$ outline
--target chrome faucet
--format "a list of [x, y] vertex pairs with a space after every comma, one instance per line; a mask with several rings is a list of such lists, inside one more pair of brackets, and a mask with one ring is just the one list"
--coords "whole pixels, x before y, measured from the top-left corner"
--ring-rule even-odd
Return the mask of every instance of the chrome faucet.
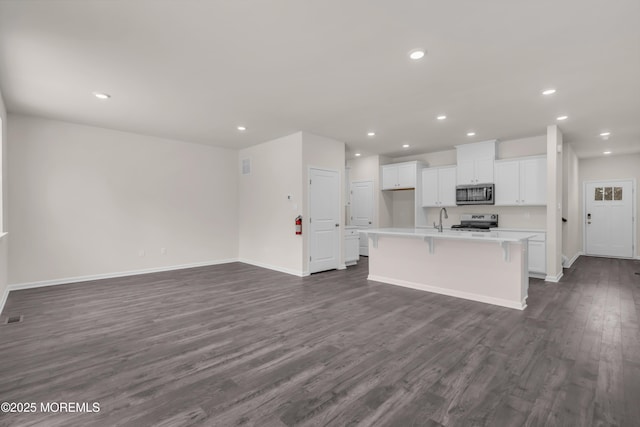
[[438, 231], [439, 232], [443, 232], [442, 217], [443, 211], [444, 213], [445, 219], [448, 219], [448, 214], [446, 208], [442, 207], [439, 214], [439, 225], [436, 225], [435, 221], [434, 224], [434, 229], [435, 227]]

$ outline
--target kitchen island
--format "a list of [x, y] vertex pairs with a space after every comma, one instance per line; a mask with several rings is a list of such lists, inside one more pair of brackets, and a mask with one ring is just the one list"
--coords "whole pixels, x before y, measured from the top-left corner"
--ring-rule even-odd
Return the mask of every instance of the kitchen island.
[[398, 228], [365, 229], [369, 239], [369, 280], [402, 286], [521, 310], [525, 309], [528, 289], [527, 240], [535, 235], [531, 233], [502, 233], [498, 231], [484, 232], [438, 231], [434, 229], [420, 228], [412, 229]]

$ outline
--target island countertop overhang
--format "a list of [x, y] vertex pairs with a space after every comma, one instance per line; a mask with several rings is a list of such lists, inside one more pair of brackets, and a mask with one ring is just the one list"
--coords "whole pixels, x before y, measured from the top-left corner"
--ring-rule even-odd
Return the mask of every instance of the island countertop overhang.
[[428, 228], [378, 228], [376, 229], [362, 229], [358, 231], [365, 234], [382, 236], [382, 235], [402, 237], [425, 238], [425, 237], [441, 239], [463, 240], [476, 241], [496, 242], [525, 243], [531, 238], [536, 237], [535, 233], [524, 232], [520, 233], [511, 231], [507, 232], [497, 231], [480, 232], [458, 231], [445, 230], [439, 233], [436, 229]]

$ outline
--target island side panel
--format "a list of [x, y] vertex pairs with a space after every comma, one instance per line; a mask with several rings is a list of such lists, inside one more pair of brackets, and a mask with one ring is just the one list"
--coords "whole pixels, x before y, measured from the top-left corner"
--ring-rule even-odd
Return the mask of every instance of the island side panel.
[[433, 238], [433, 254], [429, 250], [429, 245], [422, 238], [384, 235], [378, 235], [377, 247], [369, 240], [369, 279], [382, 282], [513, 308], [525, 309], [528, 286], [526, 248], [526, 243], [508, 242], [509, 250], [509, 260], [505, 262], [503, 249], [499, 243], [494, 241], [477, 241]]

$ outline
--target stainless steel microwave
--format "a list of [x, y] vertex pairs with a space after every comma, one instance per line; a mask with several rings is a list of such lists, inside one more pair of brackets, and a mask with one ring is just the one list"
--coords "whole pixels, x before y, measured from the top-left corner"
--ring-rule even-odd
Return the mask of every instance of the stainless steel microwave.
[[461, 185], [456, 187], [456, 205], [491, 205], [495, 204], [494, 200], [495, 188], [495, 184], [478, 184], [474, 185]]

